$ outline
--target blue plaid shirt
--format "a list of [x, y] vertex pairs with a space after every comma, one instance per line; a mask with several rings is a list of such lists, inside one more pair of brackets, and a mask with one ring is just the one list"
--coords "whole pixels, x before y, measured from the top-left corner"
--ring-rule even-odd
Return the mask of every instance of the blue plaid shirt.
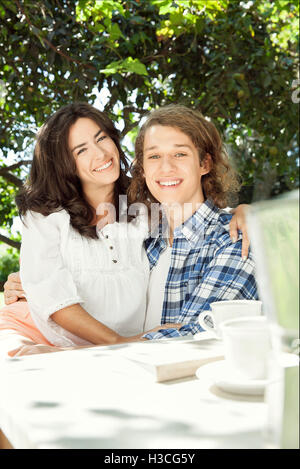
[[[210, 309], [210, 303], [223, 300], [248, 299], [258, 299], [256, 282], [254, 275], [254, 264], [251, 253], [244, 262], [241, 256], [241, 235], [236, 243], [232, 243], [229, 233], [229, 223], [232, 215], [217, 208], [208, 200], [187, 220], [179, 227], [175, 229], [170, 266], [165, 287], [161, 324], [170, 323], [180, 323], [184, 325], [179, 329], [171, 328], [145, 334], [143, 338], [156, 339], [170, 337], [177, 337], [189, 334], [194, 334], [203, 331], [197, 320], [200, 314]], [[160, 255], [165, 249], [167, 245], [166, 240], [159, 231], [144, 242], [151, 269], [157, 264]]]

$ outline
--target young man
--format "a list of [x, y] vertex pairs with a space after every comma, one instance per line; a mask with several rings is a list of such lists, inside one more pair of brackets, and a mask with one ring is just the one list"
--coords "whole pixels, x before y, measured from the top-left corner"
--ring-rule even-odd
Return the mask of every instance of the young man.
[[146, 324], [144, 330], [148, 330], [160, 323], [182, 323], [182, 328], [162, 329], [144, 336], [148, 339], [158, 339], [164, 337], [174, 337], [203, 331], [198, 322], [199, 315], [210, 309], [210, 303], [216, 301], [242, 299], [257, 299], [257, 290], [254, 275], [254, 263], [250, 254], [248, 258], [242, 257], [241, 252], [242, 239], [232, 244], [228, 225], [232, 216], [220, 209], [228, 205], [228, 197], [230, 193], [238, 190], [237, 179], [229, 164], [228, 158], [219, 134], [214, 125], [197, 112], [180, 105], [171, 105], [153, 111], [142, 126], [136, 141], [136, 157], [133, 169], [133, 178], [129, 191], [129, 202], [141, 202], [153, 209], [153, 204], [158, 203], [162, 204], [167, 223], [162, 219], [159, 227], [146, 242], [146, 248], [152, 271], [150, 279]]

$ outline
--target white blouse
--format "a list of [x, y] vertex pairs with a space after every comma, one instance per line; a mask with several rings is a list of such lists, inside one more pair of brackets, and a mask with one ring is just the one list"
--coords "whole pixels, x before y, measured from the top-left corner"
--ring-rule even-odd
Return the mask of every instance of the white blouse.
[[78, 303], [92, 316], [121, 335], [126, 337], [143, 332], [146, 306], [146, 295], [149, 277], [149, 263], [143, 246], [143, 242], [148, 233], [148, 227], [144, 217], [139, 217], [129, 223], [117, 222], [107, 225], [98, 232], [98, 239], [91, 239], [80, 235], [70, 224], [70, 215], [63, 210], [46, 216], [33, 212], [28, 212], [24, 218], [22, 237], [20, 275], [33, 320], [39, 329], [52, 344], [59, 346], [84, 345], [90, 343], [69, 332], [54, 322], [50, 316], [55, 312], [65, 307]]

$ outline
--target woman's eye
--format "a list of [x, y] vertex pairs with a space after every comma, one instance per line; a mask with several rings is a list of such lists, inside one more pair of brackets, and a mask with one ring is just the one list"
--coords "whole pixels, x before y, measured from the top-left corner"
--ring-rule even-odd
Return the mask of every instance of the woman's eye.
[[85, 149], [87, 148], [83, 148], [81, 149], [77, 152], [77, 156], [78, 156], [87, 150]]
[[182, 153], [176, 153], [175, 156], [178, 157], [183, 157], [187, 155], [183, 153]]
[[158, 159], [159, 157], [159, 155], [153, 155], [149, 156], [149, 159]]

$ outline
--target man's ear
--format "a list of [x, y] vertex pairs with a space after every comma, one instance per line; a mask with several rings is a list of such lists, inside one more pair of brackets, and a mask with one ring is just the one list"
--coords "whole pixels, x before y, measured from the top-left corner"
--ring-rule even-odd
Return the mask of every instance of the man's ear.
[[203, 160], [200, 164], [201, 168], [201, 174], [202, 176], [209, 173], [212, 167], [212, 158], [210, 154], [208, 153], [207, 152]]

